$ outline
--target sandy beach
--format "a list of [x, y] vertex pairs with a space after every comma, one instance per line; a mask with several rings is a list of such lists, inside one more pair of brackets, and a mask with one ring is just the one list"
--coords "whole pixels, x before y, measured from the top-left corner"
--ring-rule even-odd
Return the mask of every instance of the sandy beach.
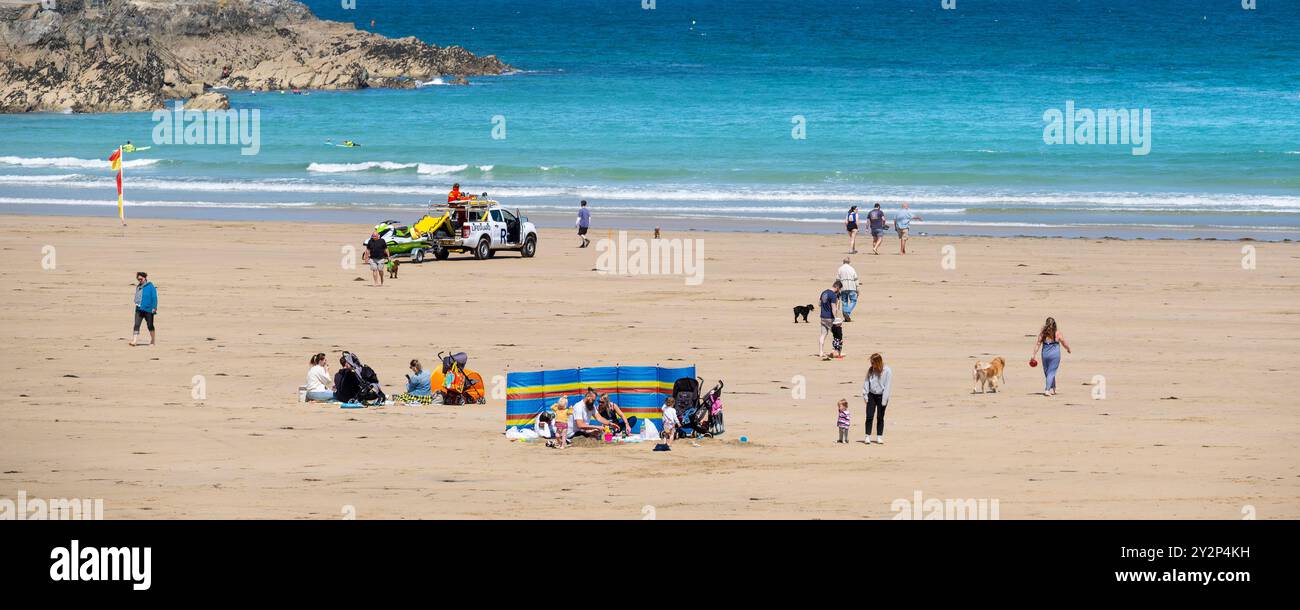
[[[704, 282], [692, 287], [680, 276], [615, 276], [596, 273], [597, 248], [580, 250], [570, 231], [544, 229], [537, 256], [408, 264], [384, 288], [371, 288], [366, 268], [342, 269], [340, 249], [367, 237], [366, 225], [140, 220], [0, 215], [5, 425], [0, 426], [0, 497], [103, 498], [106, 518], [342, 518], [352, 507], [357, 518], [859, 518], [888, 519], [895, 499], [997, 499], [1001, 518], [1239, 518], [1250, 508], [1259, 519], [1300, 518], [1295, 370], [1300, 369], [1300, 243], [916, 237], [903, 257], [891, 233], [880, 256], [852, 256], [864, 284], [841, 362], [817, 360], [817, 324], [792, 323], [791, 306], [812, 303], [831, 282], [848, 245], [842, 236], [669, 232], [664, 237], [704, 240]], [[696, 365], [706, 384], [726, 380], [727, 435], [655, 454], [648, 445], [582, 446], [563, 452], [503, 439], [504, 400], [480, 406], [386, 407], [356, 410], [296, 402], [312, 353], [326, 351], [335, 367], [340, 349], [356, 351], [394, 394], [412, 357], [431, 364], [441, 350], [464, 350], [486, 379], [514, 370], [622, 364]], [[870, 352], [883, 352], [895, 380], [884, 445], [835, 444], [835, 401], [849, 398], [856, 442], [865, 418], [860, 388]], [[1058, 397], [1044, 397], [1042, 372], [1026, 365], [1039, 324], [1054, 315], [1074, 350], [1061, 365]], [[146, 270], [159, 289], [159, 346], [129, 348], [134, 271]], [[1001, 394], [971, 394], [973, 361], [995, 355], [1008, 360], [1007, 386]], [[1255, 247], [1256, 268], [1242, 269], [1244, 246]], [[946, 245], [957, 255], [954, 270], [940, 266]], [[192, 398], [194, 377], [203, 376], [206, 399]], [[1092, 398], [1096, 375], [1104, 376], [1105, 399]], [[798, 375], [806, 379], [806, 398], [791, 395]]]

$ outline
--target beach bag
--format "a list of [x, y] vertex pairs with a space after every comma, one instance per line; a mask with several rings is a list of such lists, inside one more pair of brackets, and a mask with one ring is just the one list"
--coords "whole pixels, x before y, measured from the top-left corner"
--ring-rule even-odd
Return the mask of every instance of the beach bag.
[[448, 369], [444, 369], [444, 379], [443, 388], [445, 392], [459, 394], [465, 390], [466, 377], [463, 371], [457, 366], [453, 365]]

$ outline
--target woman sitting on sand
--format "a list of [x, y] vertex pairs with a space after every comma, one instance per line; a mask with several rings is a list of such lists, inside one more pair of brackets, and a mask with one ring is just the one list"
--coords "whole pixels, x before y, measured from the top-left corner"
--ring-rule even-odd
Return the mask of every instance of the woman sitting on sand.
[[1059, 333], [1056, 322], [1053, 317], [1048, 317], [1040, 331], [1030, 361], [1032, 366], [1037, 356], [1041, 353], [1043, 370], [1045, 377], [1045, 396], [1052, 396], [1056, 394], [1056, 375], [1060, 362], [1060, 348], [1064, 347], [1067, 353], [1072, 353], [1071, 349], [1063, 336]]
[[635, 425], [637, 420], [635, 416], [627, 417], [616, 403], [612, 402], [607, 394], [602, 394], [599, 400], [596, 411], [596, 419], [603, 425], [609, 426], [612, 433], [627, 436]]
[[406, 403], [432, 404], [431, 373], [425, 370], [417, 359], [412, 359], [409, 364], [410, 369], [412, 373], [407, 375], [408, 383], [405, 393], [393, 397], [395, 402]]
[[310, 365], [306, 385], [306, 401], [326, 402], [334, 400], [333, 383], [326, 364], [326, 355], [322, 353], [317, 353], [310, 360]]

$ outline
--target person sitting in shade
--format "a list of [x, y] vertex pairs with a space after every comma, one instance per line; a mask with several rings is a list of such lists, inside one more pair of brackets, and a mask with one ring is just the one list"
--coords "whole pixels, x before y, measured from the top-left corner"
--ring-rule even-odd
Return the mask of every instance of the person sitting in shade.
[[573, 407], [573, 424], [572, 435], [580, 435], [591, 438], [602, 438], [604, 424], [593, 424], [592, 420], [597, 418], [597, 396], [593, 388], [588, 387], [582, 400], [578, 401]]
[[637, 420], [636, 416], [627, 417], [618, 405], [611, 400], [608, 394], [602, 394], [599, 399], [594, 415], [601, 426], [607, 426], [613, 434], [618, 434], [625, 437], [629, 435]]

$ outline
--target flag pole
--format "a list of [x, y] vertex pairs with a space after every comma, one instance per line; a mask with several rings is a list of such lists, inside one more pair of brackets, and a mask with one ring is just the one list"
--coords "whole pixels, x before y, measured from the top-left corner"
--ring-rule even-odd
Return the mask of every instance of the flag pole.
[[122, 226], [125, 226], [123, 193], [123, 187], [122, 183], [124, 175], [125, 160], [123, 154], [123, 150], [120, 144], [118, 148], [119, 160], [118, 193], [118, 202], [119, 218]]

